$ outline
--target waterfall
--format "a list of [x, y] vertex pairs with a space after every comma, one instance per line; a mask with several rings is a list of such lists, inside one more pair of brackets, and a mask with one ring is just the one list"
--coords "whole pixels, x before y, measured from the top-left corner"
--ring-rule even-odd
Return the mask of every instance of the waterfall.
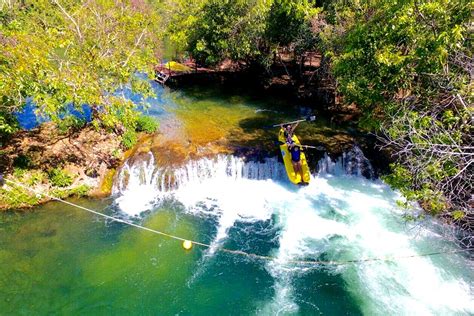
[[141, 212], [152, 207], [158, 201], [177, 193], [178, 188], [191, 185], [198, 186], [205, 181], [217, 181], [262, 180], [279, 180], [286, 176], [286, 172], [282, 163], [276, 158], [266, 158], [263, 162], [253, 161], [246, 161], [242, 158], [229, 155], [218, 155], [214, 157], [188, 161], [186, 164], [173, 170], [168, 167], [156, 166], [154, 155], [150, 152], [145, 156], [131, 164], [131, 160], [126, 161], [118, 174], [112, 190], [113, 195], [118, 197], [116, 201], [122, 210], [130, 215], [137, 215]]
[[[160, 200], [170, 198], [180, 204], [179, 211], [201, 218], [212, 219], [213, 233], [198, 270], [189, 278], [194, 284], [204, 277], [203, 270], [207, 269], [205, 262], [217, 261], [216, 250], [239, 241], [247, 252], [270, 256], [274, 258], [263, 265], [274, 281], [272, 299], [262, 301], [257, 308], [262, 314], [298, 314], [304, 303], [301, 299], [307, 289], [294, 285], [303, 279], [318, 282], [319, 273], [326, 270], [329, 275], [338, 275], [344, 280], [349, 293], [362, 303], [360, 309], [363, 314], [431, 314], [435, 313], [446, 314], [466, 313], [474, 311], [469, 278], [452, 268], [449, 275], [444, 273], [444, 266], [455, 266], [464, 259], [459, 255], [443, 256], [441, 263], [421, 254], [451, 249], [431, 227], [423, 226], [417, 232], [410, 230], [409, 224], [404, 222], [397, 204], [400, 195], [380, 181], [365, 178], [360, 175], [374, 176], [372, 167], [359, 148], [355, 147], [333, 162], [326, 154], [318, 164], [318, 175], [314, 174], [309, 186], [299, 187], [287, 181], [283, 163], [276, 158], [269, 158], [261, 162], [250, 161], [230, 155], [223, 155], [191, 161], [173, 170], [155, 164], [155, 160], [151, 152], [140, 159], [127, 161], [119, 172], [114, 186], [115, 200], [122, 212], [134, 217], [147, 209], [159, 209]], [[294, 266], [294, 260], [319, 260], [342, 261], [370, 258], [393, 258], [397, 258], [387, 262], [381, 261], [343, 266]], [[274, 246], [267, 253], [257, 247], [262, 231], [262, 223], [272, 223]], [[234, 231], [238, 228], [246, 231], [245, 240]], [[242, 260], [238, 255], [228, 260]]]
[[171, 192], [183, 185], [192, 182], [198, 182], [212, 178], [249, 179], [255, 180], [280, 179], [286, 174], [283, 164], [278, 162], [277, 158], [267, 158], [262, 162], [251, 161], [247, 162], [242, 158], [229, 155], [218, 155], [212, 158], [203, 158], [199, 160], [194, 160], [188, 161], [185, 165], [172, 170], [167, 167], [156, 166], [153, 154], [149, 152], [144, 159], [131, 163], [127, 160], [119, 172], [113, 187], [112, 193], [116, 195], [138, 187], [143, 188], [154, 188], [157, 193]]
[[[266, 158], [262, 161], [247, 161], [243, 158], [230, 155], [218, 155], [214, 157], [191, 160], [179, 167], [173, 169], [169, 167], [157, 166], [154, 155], [150, 152], [140, 157], [127, 160], [119, 171], [113, 186], [112, 192], [117, 198], [120, 209], [130, 215], [136, 215], [150, 208], [159, 201], [176, 193], [179, 188], [188, 185], [196, 185], [211, 180], [223, 183], [227, 181], [238, 180], [263, 180], [284, 181], [287, 177], [284, 165], [276, 157]], [[318, 170], [320, 174], [343, 175], [374, 177], [374, 171], [369, 161], [358, 146], [354, 146], [351, 150], [343, 153], [341, 157], [334, 161], [325, 153], [324, 157], [318, 162]]]
[[318, 167], [319, 173], [325, 174], [342, 175], [346, 175], [363, 176], [367, 178], [372, 179], [376, 176], [372, 166], [370, 162], [364, 155], [361, 149], [355, 144], [350, 150], [343, 153], [341, 157], [334, 161], [325, 153], [323, 158], [318, 162]]
[[[119, 172], [111, 193], [116, 195], [135, 188], [153, 188], [159, 193], [169, 192], [189, 182], [197, 182], [212, 178], [221, 178], [263, 180], [271, 179], [277, 180], [286, 179], [286, 173], [283, 163], [278, 161], [277, 157], [265, 158], [263, 162], [247, 161], [243, 158], [230, 155], [218, 155], [212, 158], [205, 158], [189, 161], [184, 165], [173, 170], [167, 167], [156, 166], [154, 155], [150, 151], [145, 157], [132, 163], [128, 159]], [[369, 161], [358, 146], [354, 146], [351, 150], [344, 152], [341, 157], [334, 161], [325, 153], [323, 158], [318, 163], [318, 171], [323, 174], [365, 176], [370, 179], [374, 177], [374, 171]]]

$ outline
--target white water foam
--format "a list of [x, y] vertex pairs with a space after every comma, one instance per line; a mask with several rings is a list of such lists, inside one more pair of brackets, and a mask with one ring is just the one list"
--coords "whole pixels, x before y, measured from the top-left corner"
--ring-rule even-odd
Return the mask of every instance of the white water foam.
[[364, 155], [362, 151], [359, 147], [355, 145], [348, 151], [343, 153], [341, 157], [335, 161], [333, 160], [325, 153], [324, 157], [318, 162], [318, 169], [320, 174], [345, 175], [353, 175], [361, 177], [364, 176], [373, 179], [375, 174], [373, 169], [368, 159]]
[[250, 200], [253, 196], [243, 196], [239, 193], [245, 188], [254, 187], [258, 190], [260, 189], [259, 183], [251, 180], [273, 180], [280, 179], [286, 175], [283, 165], [275, 158], [268, 158], [263, 163], [257, 162], [246, 162], [241, 158], [231, 156], [219, 155], [213, 158], [206, 158], [196, 161], [190, 161], [184, 166], [172, 171], [155, 166], [153, 154], [149, 153], [146, 158], [131, 165], [126, 162], [120, 172], [111, 192], [117, 197], [116, 202], [122, 211], [131, 216], [135, 216], [151, 208], [159, 201], [167, 197], [174, 196], [189, 209], [193, 209], [197, 202], [201, 202], [210, 207], [216, 204], [215, 197], [221, 197], [218, 204], [231, 213], [235, 213], [234, 205], [238, 205], [239, 211], [244, 218], [248, 209], [265, 203], [262, 199]]
[[[422, 252], [428, 252], [438, 249], [436, 243], [430, 243], [430, 249], [417, 249], [414, 245], [414, 239], [427, 237], [410, 235], [400, 218], [391, 210], [396, 210], [396, 195], [386, 185], [357, 177], [337, 177], [326, 176], [316, 178], [311, 185], [298, 194], [299, 198], [292, 205], [291, 210], [279, 209], [282, 227], [280, 238], [280, 246], [276, 252], [276, 259], [267, 266], [276, 281], [275, 292], [275, 299], [264, 307], [265, 314], [274, 314], [282, 311], [292, 314], [298, 311], [295, 304], [291, 304], [292, 294], [291, 279], [295, 276], [299, 275], [312, 267], [297, 267], [289, 261], [294, 260], [319, 259], [321, 254], [325, 254], [324, 260], [343, 260], [373, 258], [381, 258], [416, 255]], [[423, 315], [440, 314], [444, 315], [470, 313], [474, 311], [473, 293], [471, 288], [472, 277], [459, 278], [459, 274], [450, 274], [450, 266], [444, 267], [436, 266], [430, 257], [418, 257], [407, 259], [396, 259], [392, 262], [376, 262], [346, 266], [326, 267], [344, 278], [352, 294], [365, 304], [359, 308], [366, 314], [410, 314]], [[457, 256], [449, 255], [461, 262], [467, 263]]]
[[[154, 205], [162, 199], [171, 196], [183, 204], [187, 211], [196, 214], [205, 213], [218, 217], [218, 226], [209, 255], [228, 238], [228, 231], [237, 222], [250, 223], [267, 220], [275, 214], [279, 230], [279, 246], [274, 252], [275, 259], [265, 265], [275, 281], [274, 287], [275, 295], [271, 301], [262, 303], [259, 311], [265, 314], [296, 314], [299, 310], [292, 281], [297, 276], [303, 275], [312, 269], [321, 267], [295, 266], [292, 260], [319, 259], [323, 253], [325, 260], [343, 260], [415, 255], [439, 249], [440, 244], [426, 228], [424, 233], [413, 237], [403, 222], [395, 202], [400, 196], [378, 180], [373, 181], [360, 177], [361, 171], [354, 167], [354, 161], [367, 162], [362, 158], [354, 159], [349, 152], [341, 159], [335, 162], [326, 157], [319, 163], [320, 175], [312, 179], [309, 186], [301, 188], [288, 184], [282, 165], [275, 159], [269, 159], [263, 163], [245, 163], [242, 159], [230, 156], [223, 156], [191, 162], [172, 173], [155, 166], [152, 154], [142, 162], [123, 168], [114, 189], [119, 207], [129, 215], [136, 215]], [[346, 266], [324, 267], [344, 278], [351, 295], [363, 304], [360, 311], [367, 314], [445, 314], [474, 313], [473, 293], [471, 288], [472, 276], [450, 269], [449, 264], [463, 264], [468, 272], [472, 270], [466, 260], [457, 255], [449, 255], [447, 267], [429, 257], [420, 257], [408, 259], [397, 259], [392, 262], [381, 261]], [[421, 238], [429, 247], [423, 249], [416, 245]]]

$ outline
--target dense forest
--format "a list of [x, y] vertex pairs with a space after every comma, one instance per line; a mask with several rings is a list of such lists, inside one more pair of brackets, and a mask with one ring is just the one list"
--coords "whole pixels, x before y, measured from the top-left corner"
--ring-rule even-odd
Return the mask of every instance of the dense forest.
[[470, 21], [474, 4], [467, 0], [396, 1], [346, 0], [311, 1], [307, 0], [245, 0], [81, 1], [62, 0], [2, 1], [0, 12], [0, 136], [3, 141], [20, 130], [14, 115], [31, 99], [41, 112], [66, 129], [84, 126], [86, 122], [66, 116], [68, 106], [72, 105], [80, 109], [83, 104], [89, 104], [93, 111], [92, 126], [118, 134], [129, 147], [136, 141], [136, 132], [149, 125], [132, 102], [115, 93], [126, 85], [146, 96], [152, 94], [146, 77], [135, 76], [138, 71], [153, 76], [153, 67], [163, 59], [166, 49], [172, 46], [174, 55], [180, 58], [192, 58], [202, 66], [213, 67], [228, 59], [246, 69], [266, 74], [275, 62], [277, 53], [283, 51], [291, 56], [295, 65], [303, 63], [308, 52], [319, 52], [322, 57], [320, 69], [315, 75], [330, 81], [342, 103], [356, 105], [361, 114], [358, 120], [360, 128], [377, 135], [380, 145], [392, 153], [394, 162], [385, 180], [404, 194], [409, 203], [416, 201], [428, 212], [457, 222], [472, 233], [474, 222], [472, 194], [474, 146], [472, 137], [473, 101], [472, 79], [473, 73], [472, 44], [470, 37], [474, 29]]

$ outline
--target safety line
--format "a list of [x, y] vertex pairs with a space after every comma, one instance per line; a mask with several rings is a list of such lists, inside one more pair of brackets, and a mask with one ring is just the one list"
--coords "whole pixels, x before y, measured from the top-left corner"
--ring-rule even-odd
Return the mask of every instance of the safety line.
[[[196, 241], [187, 239], [160, 231], [136, 224], [132, 222], [104, 214], [96, 211], [67, 201], [39, 191], [20, 183], [4, 178], [5, 181], [13, 184], [24, 189], [35, 193], [37, 197], [44, 196], [56, 201], [81, 209], [102, 217], [134, 227], [173, 239], [181, 241], [189, 241], [193, 244], [208, 248], [213, 248], [210, 244], [203, 243]], [[383, 258], [372, 258], [336, 261], [312, 260], [285, 260], [284, 264], [293, 263], [291, 264], [312, 265], [345, 265], [355, 263], [362, 263], [380, 261], [394, 261], [397, 259], [402, 259], [427, 256], [431, 256], [443, 254], [464, 252], [474, 250], [474, 248], [468, 248], [449, 251], [440, 251], [422, 254], [418, 254], [405, 256], [399, 256]], [[217, 248], [216, 250], [236, 255], [239, 255], [261, 260], [269, 261], [273, 260], [278, 261], [278, 257], [250, 253], [239, 250], [233, 250], [225, 248]]]

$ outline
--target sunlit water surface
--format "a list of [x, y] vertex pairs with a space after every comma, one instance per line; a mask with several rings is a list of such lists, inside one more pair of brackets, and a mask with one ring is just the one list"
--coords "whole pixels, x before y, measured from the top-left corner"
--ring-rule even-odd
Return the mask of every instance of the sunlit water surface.
[[[426, 226], [414, 226], [405, 222], [396, 203], [400, 196], [378, 180], [368, 180], [360, 175], [362, 166], [349, 165], [348, 161], [364, 161], [359, 149], [345, 155], [346, 161], [333, 162], [326, 156], [321, 160], [308, 187], [295, 187], [288, 182], [281, 164], [275, 157], [250, 162], [226, 153], [186, 160], [177, 166], [161, 165], [156, 153], [148, 152], [127, 162], [117, 175], [113, 198], [100, 201], [81, 199], [72, 201], [86, 207], [180, 237], [205, 243], [210, 247], [194, 246], [191, 251], [183, 250], [179, 241], [103, 219], [79, 209], [55, 202], [46, 204], [26, 213], [7, 213], [0, 216], [0, 314], [51, 314], [260, 315], [348, 315], [369, 314], [453, 315], [474, 313], [473, 264], [461, 253], [433, 256], [415, 256], [436, 251], [454, 251], [456, 246], [443, 238], [439, 224], [427, 220]], [[150, 112], [164, 122], [162, 129], [179, 130], [173, 137], [186, 145], [186, 140], [200, 149], [211, 143], [231, 138], [233, 142], [254, 140], [245, 136], [251, 120], [266, 105], [260, 101], [251, 102], [238, 96], [203, 94], [197, 97], [195, 91], [189, 94], [158, 90], [159, 96], [152, 103]], [[202, 109], [214, 126], [208, 135], [198, 127], [203, 121], [189, 114], [196, 111], [192, 104]], [[222, 247], [268, 257], [264, 259], [223, 252]], [[393, 258], [389, 261], [343, 262], [368, 258]], [[330, 261], [337, 264], [297, 263], [315, 261]]]

